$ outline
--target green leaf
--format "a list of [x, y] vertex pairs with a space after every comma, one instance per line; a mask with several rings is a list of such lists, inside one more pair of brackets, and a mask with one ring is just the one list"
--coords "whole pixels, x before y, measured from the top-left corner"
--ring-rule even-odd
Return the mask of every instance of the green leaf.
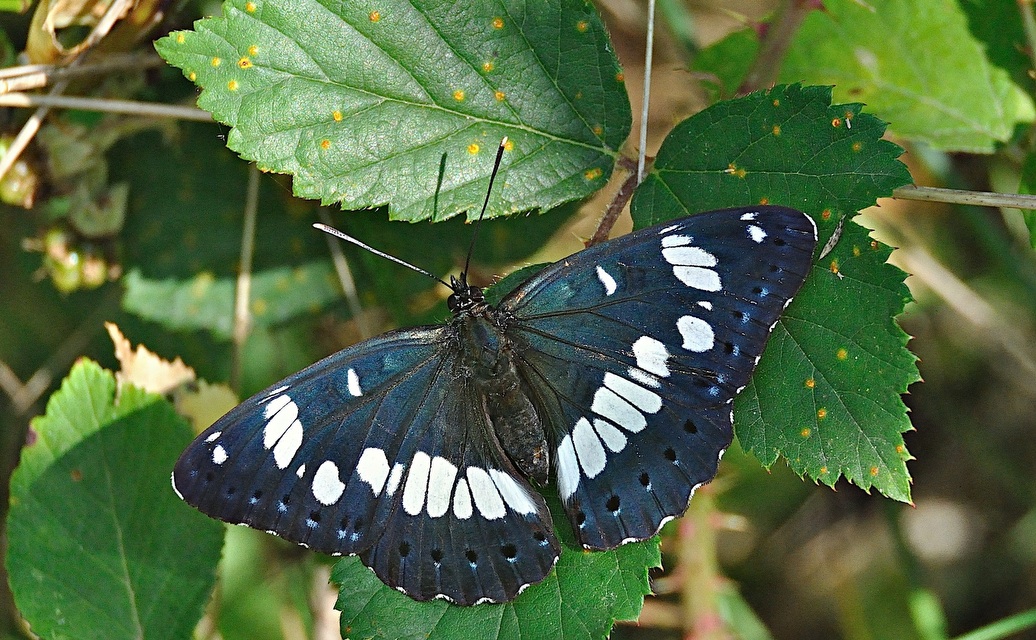
[[[150, 280], [134, 269], [124, 277], [125, 294], [122, 302], [124, 309], [143, 318], [155, 321], [174, 331], [207, 330], [219, 339], [229, 340], [232, 332], [235, 278], [216, 278], [210, 273], [204, 272], [187, 281], [174, 279]], [[253, 322], [258, 326], [269, 327], [299, 315], [321, 308], [343, 296], [330, 262], [320, 261], [293, 268], [282, 267], [253, 274], [250, 303]]]
[[[834, 250], [816, 265], [801, 291], [778, 324], [753, 379], [735, 402], [735, 431], [742, 446], [769, 467], [782, 454], [797, 472], [831, 485], [843, 475], [866, 490], [873, 486], [887, 496], [909, 500], [909, 478], [901, 433], [911, 427], [900, 394], [918, 378], [913, 356], [905, 348], [907, 336], [893, 321], [909, 298], [902, 272], [885, 263], [891, 249], [869, 239], [865, 230], [848, 221]], [[859, 105], [830, 105], [830, 88], [793, 85], [715, 105], [678, 125], [660, 147], [654, 167], [635, 195], [631, 207], [636, 226], [641, 227], [703, 210], [759, 202], [794, 206], [811, 214], [818, 223], [821, 248], [836, 231], [838, 220], [874, 203], [874, 199], [911, 180], [898, 158], [900, 148], [881, 139], [885, 124], [859, 110]]]
[[910, 479], [905, 463], [909, 458], [901, 433], [912, 428], [900, 396], [911, 383], [919, 380], [914, 357], [905, 347], [908, 337], [893, 320], [911, 298], [900, 269], [885, 263], [892, 249], [870, 239], [866, 229], [848, 221], [838, 245], [812, 271], [810, 277], [775, 329], [753, 380], [737, 399], [735, 409], [737, 435], [743, 446], [769, 467], [782, 454], [795, 471], [832, 487], [841, 476], [868, 491], [872, 486], [885, 495], [903, 501], [910, 501]]
[[733, 95], [743, 81], [757, 57], [760, 47], [758, 35], [754, 29], [749, 28], [734, 32], [700, 51], [693, 61], [692, 69], [703, 76], [703, 84], [713, 89], [718, 96], [725, 97]]
[[164, 399], [128, 386], [115, 402], [115, 378], [91, 361], [80, 361], [48, 403], [46, 415], [33, 420], [30, 437], [11, 481], [11, 507], [8, 518], [7, 567], [16, 604], [37, 635], [46, 638], [188, 638], [212, 589], [222, 541], [222, 526], [186, 506], [172, 492], [168, 475], [178, 454], [192, 438], [189, 428]]
[[394, 0], [377, 4], [376, 10], [351, 3], [321, 4], [312, 0], [231, 0], [225, 3], [222, 17], [197, 21], [194, 31], [177, 32], [156, 42], [159, 53], [203, 88], [198, 104], [232, 127], [227, 145], [265, 170], [293, 174], [295, 194], [356, 210], [389, 204], [390, 218], [408, 220], [445, 219], [463, 211], [476, 216], [484, 198], [497, 144], [506, 135], [511, 141], [490, 207], [491, 216], [539, 208], [547, 209], [591, 194], [605, 184], [630, 127], [630, 109], [622, 78], [602, 21], [591, 4], [578, 0], [525, 4], [499, 1], [468, 4], [461, 10], [447, 0], [419, 3]]
[[506, 639], [511, 640], [605, 638], [616, 620], [635, 620], [639, 614], [644, 596], [650, 592], [647, 577], [648, 569], [661, 564], [658, 538], [625, 545], [608, 552], [587, 552], [576, 545], [567, 519], [556, 498], [547, 498], [563, 545], [563, 551], [554, 569], [543, 582], [529, 587], [511, 603], [459, 607], [440, 600], [417, 602], [385, 585], [355, 558], [345, 558], [336, 565], [332, 573], [332, 581], [342, 586], [336, 607], [342, 611], [341, 624], [343, 638], [427, 638], [431, 640], [461, 638], [476, 640]]
[[1017, 122], [1031, 122], [1036, 115], [1031, 97], [1014, 84], [1003, 69], [991, 65], [983, 47], [970, 33], [964, 13], [955, 0], [878, 0], [864, 4], [853, 0], [825, 0], [823, 10], [810, 13], [796, 35], [780, 73], [780, 81], [801, 81], [813, 84], [834, 84], [836, 99], [866, 102], [869, 108], [890, 122], [895, 134], [920, 140], [942, 150], [988, 153], [1010, 137]]

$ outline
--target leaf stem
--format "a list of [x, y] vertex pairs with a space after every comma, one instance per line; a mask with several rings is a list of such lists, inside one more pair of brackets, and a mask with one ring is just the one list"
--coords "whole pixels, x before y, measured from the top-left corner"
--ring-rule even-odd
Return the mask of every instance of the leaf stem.
[[249, 177], [247, 186], [243, 220], [240, 263], [235, 290], [234, 321], [232, 334], [233, 348], [230, 385], [236, 392], [240, 391], [243, 348], [252, 324], [249, 309], [252, 265], [258, 204], [259, 180], [259, 169], [252, 163], [249, 167]]
[[628, 171], [629, 175], [622, 184], [607, 208], [593, 235], [586, 243], [587, 247], [606, 241], [616, 221], [635, 191], [639, 183], [636, 167], [631, 160], [623, 156], [619, 157], [618, 166]]

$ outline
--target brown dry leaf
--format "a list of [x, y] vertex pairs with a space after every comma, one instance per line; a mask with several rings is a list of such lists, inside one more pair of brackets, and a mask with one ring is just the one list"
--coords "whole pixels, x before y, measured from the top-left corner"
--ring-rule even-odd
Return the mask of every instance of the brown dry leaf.
[[105, 325], [115, 346], [115, 354], [121, 365], [121, 370], [115, 374], [120, 387], [127, 383], [154, 393], [165, 394], [185, 383], [194, 381], [196, 377], [194, 370], [183, 363], [179, 356], [172, 362], [164, 360], [140, 344], [135, 350], [114, 323], [106, 322]]

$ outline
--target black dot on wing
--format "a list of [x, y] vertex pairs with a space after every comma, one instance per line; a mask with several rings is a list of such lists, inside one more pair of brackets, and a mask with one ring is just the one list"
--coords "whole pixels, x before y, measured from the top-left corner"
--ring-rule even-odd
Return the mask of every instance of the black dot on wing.
[[236, 490], [236, 488], [232, 486], [226, 488], [225, 493], [226, 497], [231, 497], [235, 494]]
[[348, 527], [348, 517], [342, 517], [339, 524], [339, 529], [343, 531], [347, 529]]
[[731, 355], [735, 353], [736, 347], [732, 342], [727, 341], [723, 343], [723, 347], [724, 351], [727, 355]]
[[757, 296], [763, 295], [765, 290], [761, 287], [757, 285], [752, 288], [752, 293]]
[[698, 428], [692, 419], [688, 418], [684, 424], [684, 429], [686, 433], [694, 434], [698, 432]]
[[401, 557], [405, 558], [409, 555], [411, 548], [408, 542], [404, 541], [405, 542], [401, 542], [398, 548], [399, 554]]
[[477, 566], [477, 562], [478, 558], [477, 553], [472, 549], [467, 549], [465, 552], [465, 556], [472, 567]]
[[439, 549], [433, 549], [430, 553], [433, 563], [437, 566], [441, 565], [443, 557], [443, 552]]
[[358, 518], [354, 521], [353, 525], [353, 529], [358, 532], [363, 526], [364, 522], [362, 518]]
[[779, 265], [771, 264], [767, 270], [771, 273], [777, 273], [781, 271], [782, 270], [780, 266]]
[[576, 519], [577, 525], [581, 527], [585, 524], [586, 518], [586, 514], [581, 509], [576, 514]]
[[607, 509], [613, 513], [617, 513], [620, 508], [620, 499], [618, 495], [613, 495], [607, 500], [605, 505]]
[[517, 554], [517, 550], [514, 544], [510, 543], [505, 543], [507, 544], [502, 545], [500, 549], [502, 554], [507, 560], [512, 561], [516, 559]]
[[648, 472], [644, 472], [639, 475], [639, 480], [643, 487], [648, 488], [650, 487], [650, 478]]
[[538, 543], [543, 544], [547, 543], [547, 538], [545, 534], [541, 531], [534, 531], [533, 537]]
[[784, 246], [787, 244], [785, 240], [783, 238], [779, 237], [775, 237], [774, 241], [772, 242], [777, 246]]
[[315, 510], [310, 512], [308, 518], [315, 523], [319, 523], [321, 520], [321, 515], [319, 510]]
[[676, 451], [670, 447], [665, 449], [664, 456], [668, 461], [672, 462], [676, 462], [677, 458]]

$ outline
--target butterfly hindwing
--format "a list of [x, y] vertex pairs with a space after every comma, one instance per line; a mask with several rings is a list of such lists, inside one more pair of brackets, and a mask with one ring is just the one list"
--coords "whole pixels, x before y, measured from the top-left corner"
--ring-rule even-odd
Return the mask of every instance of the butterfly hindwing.
[[748, 381], [774, 324], [806, 277], [816, 240], [815, 224], [803, 213], [782, 207], [760, 206], [707, 213], [657, 225], [591, 248], [546, 268], [506, 297], [499, 308], [513, 319], [507, 334], [515, 346], [516, 364], [533, 400], [549, 419], [558, 489], [581, 543], [600, 550], [654, 535], [666, 520], [682, 513], [694, 488], [715, 476], [719, 457], [732, 440], [731, 401]]
[[457, 375], [457, 346], [449, 325], [394, 332], [350, 347], [288, 378], [244, 402], [210, 427], [183, 453], [174, 470], [173, 485], [184, 500], [213, 517], [267, 531], [326, 553], [355, 554], [384, 581], [420, 601], [440, 596], [462, 604], [512, 599], [520, 589], [545, 577], [560, 551], [543, 499], [513, 470], [491, 431], [473, 389]]

